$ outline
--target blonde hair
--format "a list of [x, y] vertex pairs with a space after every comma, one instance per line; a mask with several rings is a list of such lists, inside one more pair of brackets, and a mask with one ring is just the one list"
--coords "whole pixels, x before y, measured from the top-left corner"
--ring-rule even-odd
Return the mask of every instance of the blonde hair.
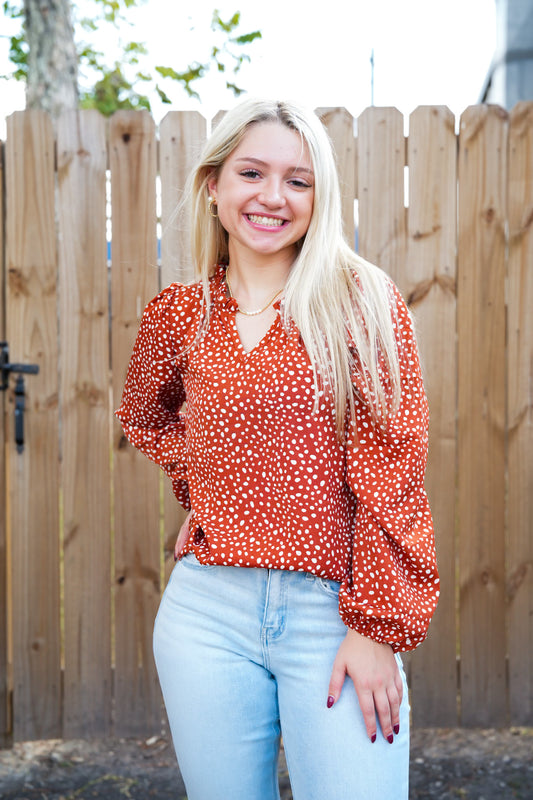
[[369, 407], [374, 421], [382, 424], [399, 406], [400, 385], [398, 355], [394, 330], [394, 315], [390, 281], [382, 271], [357, 255], [348, 245], [343, 237], [339, 185], [333, 149], [327, 133], [316, 115], [291, 103], [248, 99], [227, 113], [217, 125], [189, 179], [187, 195], [190, 199], [192, 256], [203, 285], [205, 305], [205, 324], [208, 325], [210, 304], [209, 281], [217, 264], [228, 263], [228, 236], [218, 220], [208, 213], [208, 178], [219, 170], [252, 125], [267, 122], [277, 122], [298, 132], [308, 147], [315, 177], [313, 210], [308, 230], [301, 243], [286, 285], [282, 310], [284, 322], [295, 321], [314, 371], [316, 400], [321, 389], [332, 393], [334, 400], [336, 426], [339, 437], [343, 441], [347, 414], [353, 422], [355, 415], [353, 379], [355, 370], [357, 390]]

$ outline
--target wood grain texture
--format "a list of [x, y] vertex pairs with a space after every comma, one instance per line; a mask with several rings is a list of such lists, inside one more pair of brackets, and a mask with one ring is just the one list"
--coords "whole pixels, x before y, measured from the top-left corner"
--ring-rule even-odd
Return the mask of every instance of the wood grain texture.
[[159, 169], [161, 180], [161, 223], [162, 285], [166, 286], [175, 281], [187, 283], [196, 278], [190, 252], [188, 222], [185, 208], [179, 208], [184, 199], [184, 192], [187, 178], [195, 163], [206, 140], [206, 120], [196, 111], [182, 111], [167, 113], [160, 125], [160, 160]]
[[59, 118], [57, 129], [60, 322], [62, 470], [64, 573], [64, 737], [91, 737], [109, 734], [111, 723], [111, 586], [110, 574], [111, 514], [109, 348], [108, 272], [106, 246], [106, 121], [95, 111], [71, 112]]
[[404, 180], [405, 154], [405, 139], [403, 129], [403, 116], [394, 108], [373, 108], [365, 109], [358, 119], [357, 168], [359, 211], [359, 252], [361, 256], [385, 270], [403, 291], [402, 280], [404, 272], [406, 249], [406, 218]]
[[[9, 710], [10, 705], [9, 701], [11, 690], [11, 678], [9, 668], [8, 639], [8, 614], [10, 617], [8, 581], [9, 572], [7, 567], [8, 561], [7, 538], [7, 491], [5, 461], [5, 437], [8, 421], [6, 414], [6, 392], [0, 392], [0, 748], [7, 747], [11, 741], [11, 722]], [[5, 252], [4, 229], [3, 223], [0, 227], [0, 340], [4, 342], [6, 338], [5, 319], [5, 285], [6, 281], [4, 256]], [[4, 220], [4, 143], [0, 141], [0, 220]]]
[[[159, 169], [161, 181], [161, 216], [162, 238], [161, 245], [162, 267], [162, 285], [166, 286], [175, 281], [187, 283], [196, 278], [190, 252], [188, 222], [185, 206], [180, 209], [188, 176], [194, 165], [206, 140], [206, 121], [198, 112], [189, 111], [168, 113], [160, 124], [160, 162]], [[163, 491], [164, 515], [164, 580], [165, 586], [174, 564], [173, 553], [176, 538], [187, 513], [178, 504], [172, 491], [171, 482], [165, 477]]]
[[457, 380], [456, 333], [457, 142], [454, 127], [454, 117], [446, 107], [420, 107], [410, 116], [408, 148], [409, 190], [407, 262], [402, 282], [415, 321], [426, 390], [430, 408], [430, 443], [426, 484], [434, 521], [441, 588], [439, 606], [431, 624], [428, 641], [413, 655], [411, 665], [411, 684], [413, 700], [413, 721], [420, 726], [453, 726], [457, 724], [456, 618], [455, 579], [456, 443], [456, 398]]
[[533, 103], [520, 103], [511, 111], [509, 137], [509, 207], [508, 212], [509, 240], [508, 294], [508, 469], [507, 522], [508, 526], [506, 587], [507, 591], [510, 717], [514, 725], [531, 725], [533, 720], [533, 429], [533, 135]]
[[356, 141], [354, 135], [354, 120], [351, 114], [344, 108], [318, 108], [316, 112], [327, 130], [334, 147], [341, 194], [343, 227], [345, 236], [351, 247], [355, 247], [354, 200], [357, 194], [356, 187], [357, 152]]
[[458, 327], [458, 491], [461, 679], [461, 722], [469, 726], [502, 725], [507, 719], [505, 661], [506, 652], [504, 583], [505, 543], [505, 298], [506, 256], [505, 246], [507, 171], [507, 114], [497, 106], [468, 108], [461, 117], [459, 146]]
[[12, 361], [39, 364], [40, 374], [26, 377], [25, 446], [23, 453], [17, 452], [12, 439], [8, 438], [13, 634], [13, 720], [15, 740], [53, 738], [61, 735], [59, 554], [58, 370], [57, 279], [55, 219], [54, 136], [50, 119], [42, 112], [16, 112], [8, 120], [6, 152], [6, 209], [7, 281], [6, 324]]
[[[152, 650], [152, 628], [160, 597], [159, 498], [159, 469], [128, 443], [117, 421], [114, 421], [115, 627], [115, 735], [144, 735], [160, 731], [161, 703]], [[156, 245], [156, 146], [154, 122], [146, 112], [118, 112], [111, 118], [109, 136], [112, 208], [112, 354], [113, 404], [115, 408], [119, 405], [127, 367], [143, 310], [147, 302], [157, 293], [159, 284]]]

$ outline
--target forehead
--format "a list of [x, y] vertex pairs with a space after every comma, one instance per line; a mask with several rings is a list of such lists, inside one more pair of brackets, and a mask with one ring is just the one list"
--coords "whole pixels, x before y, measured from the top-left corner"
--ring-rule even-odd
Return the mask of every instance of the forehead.
[[268, 162], [280, 160], [285, 161], [292, 166], [304, 166], [311, 168], [311, 160], [308, 147], [306, 142], [299, 132], [277, 121], [268, 121], [252, 124], [227, 160], [235, 160], [245, 158], [260, 158]]

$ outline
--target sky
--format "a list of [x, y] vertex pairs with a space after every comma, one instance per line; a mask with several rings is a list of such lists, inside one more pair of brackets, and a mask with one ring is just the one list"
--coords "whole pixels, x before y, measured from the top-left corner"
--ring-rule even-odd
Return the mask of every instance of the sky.
[[[131, 15], [135, 23], [124, 36], [146, 43], [153, 64], [163, 64], [182, 71], [192, 60], [206, 58], [210, 46], [209, 29], [212, 10], [215, 6], [223, 19], [229, 19], [237, 9], [241, 12], [240, 34], [260, 29], [263, 37], [246, 47], [252, 61], [243, 67], [236, 81], [251, 95], [295, 100], [310, 107], [345, 106], [355, 117], [373, 102], [376, 106], [395, 106], [406, 116], [419, 105], [447, 105], [457, 117], [468, 106], [478, 102], [496, 46], [495, 0], [330, 0], [320, 3], [302, 3], [297, 0], [269, 0], [268, 4], [253, 0], [196, 0], [186, 3], [181, 0], [149, 0]], [[198, 109], [208, 118], [221, 108], [229, 108], [238, 101], [225, 89], [222, 76], [210, 75], [198, 85], [202, 103], [188, 99], [182, 89], [173, 92], [174, 109]], [[5, 116], [24, 107], [23, 86], [0, 81], [0, 136], [5, 136]], [[0, 38], [0, 74], [8, 71], [6, 25], [3, 20]], [[117, 35], [101, 29], [97, 44], [102, 50], [112, 52]], [[156, 102], [152, 108], [157, 123], [169, 107]], [[372, 51], [374, 59], [373, 74], [370, 62]]]

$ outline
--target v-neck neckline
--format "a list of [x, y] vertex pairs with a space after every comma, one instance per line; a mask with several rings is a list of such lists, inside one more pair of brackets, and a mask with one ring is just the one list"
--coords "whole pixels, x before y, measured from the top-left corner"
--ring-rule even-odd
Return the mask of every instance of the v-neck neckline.
[[280, 315], [281, 299], [277, 299], [272, 305], [276, 312], [276, 315], [271, 324], [254, 347], [249, 350], [246, 349], [243, 343], [237, 327], [236, 317], [238, 310], [238, 304], [234, 297], [228, 296], [225, 274], [227, 266], [223, 265], [219, 265], [216, 275], [216, 286], [213, 299], [215, 303], [219, 305], [227, 320], [227, 328], [239, 352], [245, 357], [251, 356], [263, 348], [265, 344], [275, 333], [275, 329], [281, 327]]

